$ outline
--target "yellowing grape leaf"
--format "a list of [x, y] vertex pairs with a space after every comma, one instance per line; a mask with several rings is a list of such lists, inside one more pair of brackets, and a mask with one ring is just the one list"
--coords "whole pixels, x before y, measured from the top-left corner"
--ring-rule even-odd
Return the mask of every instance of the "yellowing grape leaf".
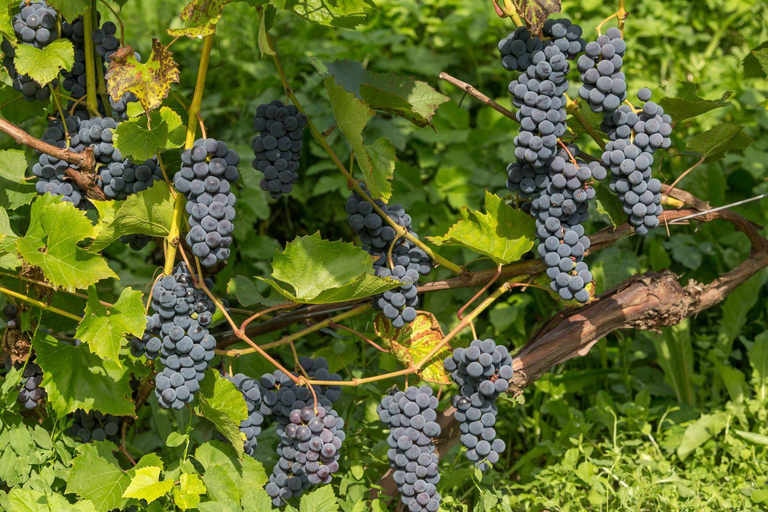
[[[381, 314], [376, 317], [374, 323], [375, 332], [381, 338], [384, 343], [405, 367], [411, 367], [427, 355], [443, 340], [444, 336], [438, 322], [432, 313], [419, 311], [414, 321], [399, 329], [393, 327], [391, 321]], [[451, 354], [450, 344], [445, 344], [417, 373], [422, 380], [442, 384], [450, 384], [450, 379], [443, 366], [443, 360]]]
[[167, 33], [174, 37], [178, 37], [183, 36], [191, 38], [203, 37], [212, 33], [221, 16], [222, 10], [229, 0], [192, 0], [186, 5], [181, 14], [181, 18], [184, 23], [184, 28], [180, 29], [168, 29]]
[[111, 62], [106, 77], [109, 94], [114, 101], [118, 101], [125, 93], [130, 92], [134, 93], [144, 109], [148, 112], [159, 107], [170, 92], [171, 84], [179, 82], [180, 75], [177, 63], [173, 60], [171, 52], [156, 39], [152, 41], [152, 53], [146, 63], [141, 63], [137, 61], [133, 48], [129, 46], [123, 46], [110, 56]]
[[99, 255], [89, 253], [78, 246], [83, 240], [94, 237], [94, 227], [83, 211], [77, 209], [70, 203], [62, 202], [60, 198], [46, 194], [37, 198], [31, 207], [30, 226], [25, 236], [17, 240], [16, 246], [23, 259], [32, 265], [40, 267], [51, 284], [73, 291], [77, 289], [84, 289], [104, 278], [118, 277], [109, 267], [104, 259]]
[[207, 489], [196, 473], [183, 473], [180, 478], [180, 485], [173, 488], [174, 504], [183, 510], [197, 509], [200, 502], [200, 495], [205, 494]]
[[533, 219], [522, 211], [506, 205], [501, 198], [486, 191], [485, 204], [487, 213], [485, 214], [462, 207], [460, 213], [462, 219], [452, 226], [444, 236], [428, 238], [437, 245], [465, 247], [479, 254], [488, 256], [498, 264], [508, 264], [518, 260], [533, 247], [535, 236], [535, 225]]
[[323, 240], [319, 233], [307, 236], [299, 237], [287, 244], [284, 251], [275, 255], [272, 261], [273, 272], [272, 279], [257, 278], [269, 284], [278, 292], [287, 298], [297, 303], [318, 304], [331, 303], [359, 299], [372, 296], [397, 287], [401, 283], [388, 278], [380, 278], [374, 275], [372, 257], [365, 251], [349, 243]]

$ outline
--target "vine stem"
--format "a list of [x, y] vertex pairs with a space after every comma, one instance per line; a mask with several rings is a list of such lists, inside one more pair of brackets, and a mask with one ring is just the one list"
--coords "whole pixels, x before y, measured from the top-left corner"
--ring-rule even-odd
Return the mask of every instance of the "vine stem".
[[90, 111], [98, 113], [95, 55], [95, 49], [91, 35], [94, 29], [94, 22], [93, 24], [94, 12], [92, 2], [90, 2], [90, 6], [86, 8], [83, 15], [84, 33], [84, 44], [86, 75], [87, 82], [86, 83], [86, 105]]
[[672, 192], [677, 184], [685, 177], [691, 172], [697, 168], [705, 162], [707, 156], [702, 156], [699, 161], [698, 161], [693, 165], [681, 174], [669, 187], [669, 191], [666, 193], [668, 194]]
[[[185, 149], [190, 149], [195, 142], [198, 115], [200, 111], [210, 58], [215, 32], [213, 32], [204, 39], [193, 98], [188, 110], [188, 121], [185, 142]], [[172, 223], [165, 241], [165, 255], [164, 274], [169, 275], [173, 272], [177, 252], [180, 242], [181, 230], [185, 201], [183, 194], [177, 194], [175, 198]]]
[[[281, 339], [261, 346], [262, 350], [268, 350], [275, 347], [290, 343], [300, 338], [336, 323], [361, 314], [371, 309], [370, 303], [367, 303], [335, 316], [316, 323], [302, 330], [290, 335], [282, 337]], [[232, 357], [237, 357], [256, 352], [255, 348], [247, 348], [245, 349], [216, 349], [215, 353]]]
[[[65, 293], [87, 300], [90, 298], [87, 295], [77, 292], [68, 291], [63, 289], [59, 289], [49, 283], [42, 281], [36, 280], [19, 275], [15, 275], [8, 273], [0, 271], [0, 276], [4, 276], [37, 285], [49, 288], [55, 291], [59, 291]], [[99, 300], [102, 305], [106, 307], [114, 307], [114, 305], [110, 303], [105, 301]]]
[[627, 11], [625, 9], [625, 0], [618, 0], [617, 19], [618, 17], [618, 27], [621, 32], [623, 38], [624, 34], [625, 22], [628, 15]]
[[45, 303], [9, 289], [0, 286], [0, 292], [35, 306], [41, 309], [60, 315], [78, 322], [82, 321], [82, 318], [71, 313]]
[[512, 20], [516, 27], [525, 26], [519, 15], [516, 8], [511, 0], [504, 0], [505, 7], [504, 10], [505, 14]]
[[599, 132], [593, 127], [590, 124], [580, 111], [577, 102], [573, 100], [565, 93], [566, 101], [566, 112], [570, 113], [582, 126], [592, 139], [597, 143], [601, 150], [605, 150], [606, 144]]
[[15, 141], [20, 144], [35, 150], [65, 161], [76, 166], [82, 170], [92, 170], [95, 166], [95, 161], [92, 148], [87, 148], [81, 153], [76, 153], [67, 148], [60, 148], [46, 143], [32, 136], [22, 129], [4, 119], [0, 119], [0, 131], [8, 135]]
[[519, 124], [516, 114], [502, 106], [480, 91], [473, 86], [445, 72], [441, 72], [438, 77], [443, 80], [459, 88], [497, 111], [506, 117]]
[[307, 116], [309, 129], [315, 139], [327, 153], [357, 193], [370, 202], [373, 208], [382, 219], [395, 230], [396, 234], [404, 237], [427, 253], [434, 262], [445, 267], [459, 275], [463, 272], [461, 267], [434, 252], [429, 246], [392, 220], [373, 200], [360, 186], [332, 149], [323, 135], [312, 122], [288, 83], [282, 64], [271, 37], [267, 33], [267, 40], [272, 53], [272, 57], [287, 96], [301, 113]]

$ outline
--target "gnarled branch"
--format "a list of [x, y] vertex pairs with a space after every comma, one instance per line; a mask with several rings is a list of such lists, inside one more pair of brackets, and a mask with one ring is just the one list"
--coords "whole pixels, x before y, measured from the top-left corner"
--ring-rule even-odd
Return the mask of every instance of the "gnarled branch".
[[95, 166], [95, 162], [92, 149], [87, 148], [81, 153], [77, 153], [67, 148], [59, 148], [34, 137], [30, 135], [25, 131], [4, 119], [0, 119], [0, 130], [10, 136], [18, 143], [29, 147], [39, 152], [44, 153], [76, 166], [85, 171], [92, 171]]

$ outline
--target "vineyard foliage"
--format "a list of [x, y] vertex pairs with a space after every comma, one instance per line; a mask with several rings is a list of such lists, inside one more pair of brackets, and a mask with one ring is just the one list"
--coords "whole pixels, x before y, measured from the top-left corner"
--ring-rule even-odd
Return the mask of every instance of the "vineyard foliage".
[[[761, 510], [768, 507], [768, 274], [761, 230], [768, 214], [768, 5], [744, 0], [561, 0], [240, 0], [24, 0], [0, 0], [4, 60], [0, 90], [0, 321], [3, 331], [0, 388], [0, 510], [16, 511], [203, 510], [350, 512], [400, 510], [475, 512], [534, 510]], [[658, 297], [655, 318], [627, 318], [633, 329], [616, 330], [530, 377], [515, 353], [559, 322], [582, 318], [579, 334], [625, 318], [601, 318], [625, 287], [668, 269], [691, 294], [746, 262], [757, 261], [746, 282], [694, 317]], [[501, 47], [521, 37], [545, 40], [525, 47], [535, 61]], [[735, 216], [714, 218], [701, 212], [731, 204]], [[669, 221], [687, 210], [696, 218]]]

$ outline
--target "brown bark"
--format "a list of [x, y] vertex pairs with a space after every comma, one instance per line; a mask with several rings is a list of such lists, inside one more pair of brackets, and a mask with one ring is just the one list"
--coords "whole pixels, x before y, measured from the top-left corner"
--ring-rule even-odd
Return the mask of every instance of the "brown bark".
[[95, 162], [92, 150], [89, 148], [81, 153], [74, 152], [67, 148], [62, 149], [46, 143], [39, 139], [33, 137], [23, 130], [4, 119], [0, 119], [0, 130], [10, 136], [17, 142], [33, 149], [39, 152], [44, 153], [74, 165], [84, 170], [89, 171], [93, 170], [95, 166]]

